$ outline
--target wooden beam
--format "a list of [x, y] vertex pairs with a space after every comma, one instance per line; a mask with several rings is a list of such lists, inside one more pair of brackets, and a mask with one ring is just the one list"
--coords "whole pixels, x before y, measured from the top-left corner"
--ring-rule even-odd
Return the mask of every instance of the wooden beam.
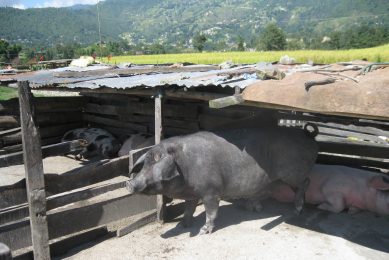
[[[163, 138], [163, 131], [162, 127], [163, 123], [162, 121], [163, 117], [162, 106], [162, 93], [159, 91], [157, 95], [155, 97], [155, 144], [159, 144], [160, 143], [162, 138]], [[163, 196], [161, 195], [157, 195], [157, 221], [161, 223], [164, 223], [166, 206], [164, 202], [163, 201]]]
[[[86, 143], [82, 140], [75, 140], [73, 141], [65, 142], [57, 144], [45, 146], [42, 147], [42, 158], [46, 158], [51, 156], [55, 156], [62, 155], [67, 153], [76, 151], [82, 149], [82, 148], [85, 144]], [[18, 153], [14, 153], [0, 156], [0, 167], [8, 167], [14, 165], [23, 164], [23, 152], [16, 152]]]
[[53, 194], [56, 194], [84, 187], [85, 186], [108, 180], [118, 176], [124, 176], [128, 174], [128, 156], [124, 156], [110, 160], [108, 159], [89, 164], [84, 166], [59, 175], [46, 175], [47, 187], [48, 191]]
[[33, 102], [33, 97], [29, 85], [27, 81], [18, 82], [19, 92], [20, 113], [22, 133], [24, 161], [26, 176], [26, 180], [31, 226], [31, 233], [34, 256], [35, 259], [50, 259], [49, 237], [46, 210], [46, 195], [44, 179], [42, 156], [40, 140], [40, 134], [36, 124], [34, 112], [35, 108]]
[[324, 153], [319, 153], [318, 157], [317, 162], [323, 164], [338, 165], [342, 165], [354, 167], [356, 166], [359, 167], [371, 167], [389, 170], [389, 160], [387, 159], [381, 159], [364, 157], [354, 156], [350, 156], [334, 154]]
[[[60, 194], [51, 196], [47, 198], [47, 211], [60, 207], [62, 207], [71, 203], [75, 203], [82, 200], [87, 200], [105, 193], [118, 189], [125, 187], [125, 178], [120, 176], [108, 181], [101, 184], [96, 184], [80, 189], [74, 190]], [[29, 216], [28, 211], [28, 206], [27, 202], [22, 204], [2, 209], [0, 209], [0, 225], [5, 224], [11, 222], [20, 220]]]
[[108, 74], [123, 75], [133, 75], [155, 73], [168, 73], [191, 72], [204, 72], [214, 70], [220, 70], [220, 66], [203, 65], [205, 66], [187, 66], [181, 67], [159, 66], [149, 67], [139, 68], [139, 67], [123, 69], [112, 69], [96, 70], [81, 72], [60, 72], [55, 74], [56, 77], [67, 78], [67, 77], [71, 78], [75, 77], [77, 78], [81, 77], [96, 76], [103, 76]]
[[232, 95], [234, 96], [230, 96], [212, 100], [209, 101], [209, 105], [211, 108], [215, 108], [218, 109], [241, 104], [244, 102], [242, 95]]
[[97, 116], [92, 115], [88, 114], [84, 114], [83, 116], [84, 120], [88, 121], [89, 122], [94, 122], [94, 123], [106, 125], [121, 128], [129, 128], [129, 129], [138, 131], [143, 132], [147, 132], [147, 126], [142, 126], [144, 125], [130, 123], [126, 122], [122, 122], [118, 120], [114, 119]]
[[157, 220], [157, 213], [154, 209], [152, 212], [153, 213], [147, 214], [148, 215], [142, 217], [131, 224], [125, 227], [118, 230], [117, 231], [117, 237], [121, 237], [126, 235], [148, 224]]
[[[85, 165], [60, 175], [54, 174], [46, 174], [45, 177], [46, 189], [49, 194], [57, 194], [80, 188], [100, 182], [108, 180], [118, 176], [128, 176], [128, 163], [129, 165], [128, 155], [111, 160], [103, 160]], [[24, 203], [26, 202], [26, 196], [25, 181], [23, 180], [13, 185], [0, 187], [0, 208], [5, 208], [14, 205]]]
[[376, 144], [367, 142], [349, 140], [345, 138], [334, 137], [318, 135], [316, 139], [319, 145], [319, 151], [328, 153], [341, 154], [362, 156], [376, 158], [380, 158], [387, 159], [389, 152], [389, 145]]
[[[50, 239], [55, 239], [89, 229], [105, 225], [112, 222], [147, 211], [155, 209], [155, 200], [153, 197], [136, 195], [130, 196], [125, 188], [121, 188], [104, 194], [97, 197], [92, 200], [86, 200], [53, 210], [48, 213], [49, 231], [49, 235]], [[31, 240], [29, 239], [30, 231], [29, 218], [10, 223], [0, 226], [0, 240], [9, 245], [11, 250], [15, 250], [31, 246]]]
[[[82, 123], [80, 122], [76, 122], [78, 123], [65, 124], [61, 125], [57, 125], [39, 128], [40, 130], [40, 137], [43, 138], [55, 137], [59, 136], [63, 136], [67, 131], [81, 127], [82, 127]], [[5, 136], [2, 137], [2, 142], [3, 140], [4, 145], [11, 145], [19, 143], [21, 143], [22, 139], [22, 135], [21, 132], [16, 132], [16, 133]]]

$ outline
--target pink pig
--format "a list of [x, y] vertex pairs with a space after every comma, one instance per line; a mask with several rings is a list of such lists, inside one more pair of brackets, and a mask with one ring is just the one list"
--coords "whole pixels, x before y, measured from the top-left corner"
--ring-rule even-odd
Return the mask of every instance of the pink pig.
[[[343, 166], [329, 165], [315, 165], [312, 170], [310, 176], [310, 183], [306, 195], [306, 203], [318, 205], [319, 209], [327, 210], [333, 212], [338, 213], [347, 208], [349, 209], [349, 213], [355, 213], [361, 210], [367, 210], [384, 215], [389, 215], [389, 177], [379, 173], [353, 168]], [[289, 186], [283, 183], [276, 183], [272, 189], [272, 197], [277, 200], [283, 202], [294, 202], [295, 192]]]

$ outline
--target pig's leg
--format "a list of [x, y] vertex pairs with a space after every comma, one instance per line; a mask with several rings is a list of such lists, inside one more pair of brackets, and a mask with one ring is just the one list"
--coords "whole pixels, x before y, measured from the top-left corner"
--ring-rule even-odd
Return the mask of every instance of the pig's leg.
[[185, 210], [183, 218], [181, 222], [180, 223], [181, 226], [186, 228], [191, 226], [193, 218], [193, 215], [195, 211], [196, 207], [198, 203], [198, 200], [186, 200], [185, 203]]
[[326, 198], [326, 202], [324, 202], [317, 207], [320, 209], [330, 211], [336, 213], [340, 213], [345, 208], [345, 204], [342, 194], [341, 194], [334, 193], [327, 197]]
[[309, 178], [306, 178], [301, 185], [300, 184], [297, 190], [294, 203], [295, 205], [295, 212], [298, 216], [300, 214], [303, 208], [305, 201], [305, 193], [307, 190], [310, 182]]
[[214, 226], [214, 222], [217, 216], [219, 205], [219, 200], [217, 197], [211, 196], [213, 197], [207, 197], [203, 198], [203, 202], [205, 207], [206, 215], [206, 222], [204, 226], [201, 229], [199, 235], [208, 234], [212, 233]]

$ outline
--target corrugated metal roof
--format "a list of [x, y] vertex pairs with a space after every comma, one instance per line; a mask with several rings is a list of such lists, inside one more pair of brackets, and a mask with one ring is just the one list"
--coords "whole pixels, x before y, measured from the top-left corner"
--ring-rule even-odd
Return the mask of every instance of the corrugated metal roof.
[[[18, 77], [18, 80], [29, 80], [31, 87], [36, 89], [46, 87], [77, 89], [98, 89], [103, 87], [107, 88], [122, 89], [129, 89], [138, 87], [149, 88], [171, 85], [190, 88], [195, 87], [211, 86], [236, 88], [237, 87], [243, 89], [258, 80], [255, 73], [237, 73], [241, 70], [254, 69], [255, 65], [238, 67], [231, 69], [200, 71], [192, 71], [197, 68], [204, 70], [204, 65], [200, 66], [188, 66], [192, 72], [186, 72], [181, 68], [176, 69], [181, 72], [154, 73], [150, 70], [147, 74], [133, 75], [123, 75], [123, 70], [116, 70], [109, 67], [99, 66], [95, 66], [84, 68], [79, 68], [71, 67], [42, 71], [27, 75]], [[95, 71], [95, 70], [104, 70], [101, 75], [88, 73], [61, 73], [66, 71], [81, 72]], [[135, 71], [141, 68], [149, 70], [152, 66], [138, 66], [131, 69]], [[228, 75], [233, 72], [234, 76]]]

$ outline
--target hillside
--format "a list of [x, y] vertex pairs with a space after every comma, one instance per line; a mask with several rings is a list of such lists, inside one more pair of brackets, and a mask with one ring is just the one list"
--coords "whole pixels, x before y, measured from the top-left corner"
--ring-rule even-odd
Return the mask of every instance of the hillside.
[[[210, 43], [215, 42], [230, 45], [236, 42], [237, 37], [241, 35], [248, 43], [254, 40], [269, 21], [275, 21], [290, 35], [302, 37], [310, 37], [314, 35], [323, 35], [332, 31], [349, 29], [358, 24], [367, 23], [376, 26], [384, 26], [389, 27], [389, 1], [385, 0], [370, 1], [366, 0], [294, 0], [290, 1], [282, 0], [170, 0], [107, 0], [100, 3], [101, 25], [103, 40], [108, 41], [123, 38], [134, 44], [143, 43], [149, 44], [154, 43], [166, 44], [189, 45], [189, 41], [197, 32], [204, 32], [210, 40]], [[82, 44], [90, 44], [98, 41], [97, 13], [96, 5], [65, 8], [47, 8], [22, 10], [10, 8], [0, 8], [0, 37], [12, 42], [17, 42], [27, 45], [49, 46], [57, 43], [78, 42]]]

